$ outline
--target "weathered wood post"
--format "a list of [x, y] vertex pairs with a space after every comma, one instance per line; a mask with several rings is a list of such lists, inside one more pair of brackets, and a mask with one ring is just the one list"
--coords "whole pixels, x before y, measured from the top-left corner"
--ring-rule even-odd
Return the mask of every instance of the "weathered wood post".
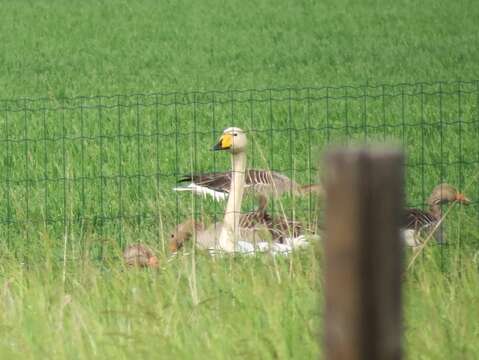
[[389, 148], [377, 147], [353, 149], [333, 149], [326, 154], [326, 198], [325, 277], [326, 307], [325, 316], [325, 355], [328, 360], [347, 359], [384, 360], [401, 358], [401, 335], [402, 327], [401, 296], [402, 244], [399, 231], [401, 213], [403, 208], [403, 156], [401, 151]]

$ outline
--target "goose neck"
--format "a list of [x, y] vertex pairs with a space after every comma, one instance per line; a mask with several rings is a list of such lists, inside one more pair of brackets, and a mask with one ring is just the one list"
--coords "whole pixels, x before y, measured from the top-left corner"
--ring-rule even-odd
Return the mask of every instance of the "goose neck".
[[235, 247], [235, 243], [238, 239], [239, 235], [239, 224], [241, 207], [244, 190], [246, 163], [246, 154], [242, 152], [232, 154], [232, 176], [229, 195], [224, 218], [222, 230], [220, 234], [219, 245], [224, 251], [233, 252]]
[[434, 216], [435, 219], [438, 220], [441, 218], [442, 213], [441, 206], [438, 204], [431, 204], [429, 208], [429, 213]]

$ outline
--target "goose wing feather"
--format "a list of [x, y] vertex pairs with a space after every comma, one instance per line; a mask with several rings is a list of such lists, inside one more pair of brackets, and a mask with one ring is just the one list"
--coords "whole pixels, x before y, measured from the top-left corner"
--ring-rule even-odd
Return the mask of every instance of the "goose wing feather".
[[[253, 169], [251, 169], [246, 171], [245, 182], [245, 187], [247, 191], [266, 195], [280, 195], [283, 193], [291, 190], [296, 191], [299, 185], [284, 175], [274, 171]], [[181, 183], [189, 182], [201, 187], [226, 194], [229, 193], [232, 175], [232, 172], [212, 172], [210, 173], [198, 173], [184, 176], [178, 181]]]
[[437, 219], [431, 214], [425, 211], [419, 209], [409, 208], [404, 211], [403, 220], [403, 227], [407, 229], [412, 229], [417, 230], [427, 226], [429, 226], [437, 222]]
[[292, 190], [292, 191], [296, 191], [298, 187], [297, 183], [293, 181], [287, 176], [274, 171], [264, 170], [249, 170], [246, 175], [246, 184], [250, 191], [262, 194], [269, 195], [280, 195], [285, 192]]
[[179, 180], [180, 183], [191, 182], [203, 187], [205, 187], [216, 191], [228, 193], [230, 188], [231, 178], [232, 172], [213, 172], [211, 173], [201, 173], [186, 175]]

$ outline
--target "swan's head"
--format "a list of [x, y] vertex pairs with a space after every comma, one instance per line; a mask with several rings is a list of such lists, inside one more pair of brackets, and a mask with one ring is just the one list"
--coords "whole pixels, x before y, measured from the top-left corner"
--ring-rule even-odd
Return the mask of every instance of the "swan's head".
[[247, 140], [245, 132], [241, 128], [231, 127], [226, 129], [225, 129], [223, 133], [219, 139], [217, 144], [214, 146], [213, 150], [226, 150], [232, 153], [237, 153], [245, 151], [247, 144]]

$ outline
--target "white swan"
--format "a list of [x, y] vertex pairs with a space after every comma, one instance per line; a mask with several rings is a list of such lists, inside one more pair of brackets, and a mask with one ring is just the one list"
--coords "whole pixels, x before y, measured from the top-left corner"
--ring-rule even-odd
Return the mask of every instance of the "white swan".
[[294, 249], [308, 245], [307, 239], [303, 236], [285, 239], [283, 244], [265, 241], [254, 241], [255, 233], [252, 240], [245, 229], [240, 229], [240, 214], [245, 184], [246, 158], [247, 138], [243, 130], [233, 127], [225, 130], [213, 150], [220, 151], [229, 151], [232, 155], [232, 174], [228, 199], [223, 222], [219, 224], [215, 224], [206, 230], [198, 231], [196, 235], [196, 244], [202, 248], [207, 248], [211, 253], [215, 254], [219, 252], [230, 253], [245, 253], [266, 252], [287, 254]]

